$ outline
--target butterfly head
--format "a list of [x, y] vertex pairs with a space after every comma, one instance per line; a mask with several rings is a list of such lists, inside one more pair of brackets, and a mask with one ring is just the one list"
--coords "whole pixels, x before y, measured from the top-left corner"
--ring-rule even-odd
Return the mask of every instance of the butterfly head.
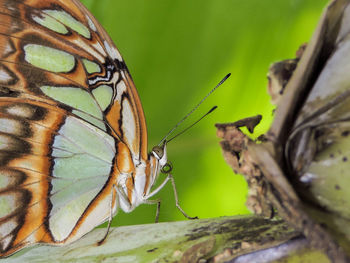
[[172, 166], [170, 162], [168, 162], [167, 156], [167, 152], [166, 148], [167, 144], [165, 140], [164, 143], [160, 146], [154, 146], [151, 153], [154, 159], [155, 158], [157, 160], [158, 164], [158, 169], [159, 169], [156, 173], [158, 174], [160, 170], [163, 173], [167, 173], [171, 172], [172, 168]]
[[158, 146], [154, 146], [152, 149], [152, 150], [151, 154], [157, 159], [161, 169], [167, 162], [167, 156], [166, 147], [166, 143], [162, 144], [164, 145]]
[[154, 146], [152, 149], [151, 153], [149, 154], [150, 172], [150, 184], [148, 185], [149, 189], [145, 192], [149, 192], [156, 180], [160, 172], [165, 173], [169, 173], [172, 169], [172, 167], [167, 158], [166, 142], [165, 141], [162, 145]]

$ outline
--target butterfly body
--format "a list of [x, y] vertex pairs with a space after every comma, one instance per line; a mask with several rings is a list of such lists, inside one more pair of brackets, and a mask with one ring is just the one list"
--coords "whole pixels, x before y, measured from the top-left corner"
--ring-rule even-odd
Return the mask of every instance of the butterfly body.
[[8, 256], [24, 247], [38, 243], [62, 245], [72, 242], [115, 215], [119, 207], [128, 213], [154, 194], [151, 190], [159, 172], [166, 163], [166, 149], [161, 147], [161, 154], [147, 152], [147, 137], [146, 124], [140, 100], [124, 61], [107, 34], [86, 8], [77, 0], [0, 0], [0, 257]]

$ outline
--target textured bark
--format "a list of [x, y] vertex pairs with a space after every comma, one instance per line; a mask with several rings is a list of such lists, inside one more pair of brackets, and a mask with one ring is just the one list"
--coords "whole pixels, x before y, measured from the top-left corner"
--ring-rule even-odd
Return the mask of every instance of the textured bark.
[[[350, 0], [333, 0], [327, 7], [310, 42], [299, 50], [297, 58], [281, 62], [272, 66], [273, 74], [280, 74], [274, 78], [273, 86], [269, 85], [269, 91], [277, 105], [273, 123], [269, 131], [254, 141], [240, 131], [240, 127], [244, 124], [250, 132], [260, 119], [256, 116], [228, 124], [217, 124], [218, 135], [222, 140], [221, 144], [226, 161], [234, 171], [244, 175], [249, 186], [248, 206], [257, 214], [271, 217], [276, 209], [279, 216], [295, 229], [300, 231], [307, 239], [309, 246], [324, 252], [332, 262], [349, 262], [350, 250], [350, 221], [349, 208], [350, 198], [348, 194], [349, 170], [348, 164], [350, 123], [350, 79], [349, 75], [350, 65]], [[343, 184], [336, 184], [339, 180]]]

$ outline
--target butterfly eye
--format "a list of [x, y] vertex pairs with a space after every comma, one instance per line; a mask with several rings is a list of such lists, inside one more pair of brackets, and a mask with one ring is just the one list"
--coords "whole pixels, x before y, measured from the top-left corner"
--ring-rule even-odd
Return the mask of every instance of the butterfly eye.
[[171, 172], [173, 168], [172, 164], [170, 163], [172, 162], [168, 162], [162, 167], [161, 171], [162, 173], [167, 174]]
[[158, 146], [154, 146], [152, 149], [152, 152], [159, 161], [163, 156], [164, 154], [164, 149], [162, 147]]

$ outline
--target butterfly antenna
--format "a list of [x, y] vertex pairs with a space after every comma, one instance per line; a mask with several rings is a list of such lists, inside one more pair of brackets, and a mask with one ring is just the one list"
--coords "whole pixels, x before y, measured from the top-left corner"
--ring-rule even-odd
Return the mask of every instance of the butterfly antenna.
[[169, 142], [185, 132], [191, 128], [199, 122], [205, 117], [215, 110], [218, 107], [216, 106], [213, 107], [205, 114], [192, 124], [174, 136], [168, 140], [167, 141], [168, 144]]
[[[230, 78], [231, 73], [229, 73], [203, 98], [189, 113], [185, 115], [185, 117], [178, 122], [162, 139], [158, 145], [161, 145], [172, 132], [185, 120], [204, 102], [211, 93], [212, 93], [221, 85], [226, 81], [229, 76]], [[182, 132], [179, 134], [181, 134], [186, 130], [187, 130], [197, 123], [203, 118], [216, 109], [216, 106], [209, 111], [209, 112], [204, 115], [197, 121]], [[172, 140], [174, 138], [173, 136]], [[177, 134], [176, 136], [178, 136]]]

